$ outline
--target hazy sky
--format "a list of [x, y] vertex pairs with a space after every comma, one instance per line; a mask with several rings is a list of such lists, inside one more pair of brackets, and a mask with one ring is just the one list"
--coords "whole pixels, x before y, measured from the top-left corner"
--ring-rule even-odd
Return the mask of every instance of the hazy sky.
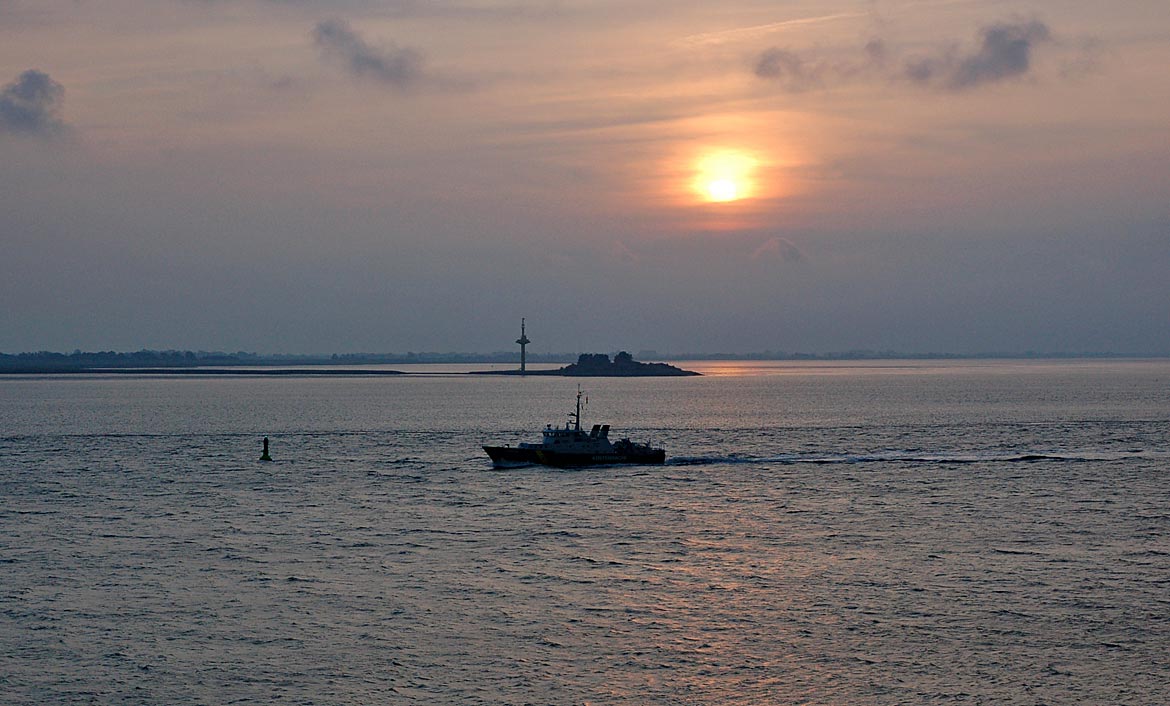
[[643, 0], [0, 0], [0, 351], [167, 348], [272, 352], [492, 351], [512, 348], [524, 315], [534, 351], [837, 351], [857, 348], [963, 352], [1026, 351], [1170, 353], [1170, 13], [1165, 0], [899, 1]]

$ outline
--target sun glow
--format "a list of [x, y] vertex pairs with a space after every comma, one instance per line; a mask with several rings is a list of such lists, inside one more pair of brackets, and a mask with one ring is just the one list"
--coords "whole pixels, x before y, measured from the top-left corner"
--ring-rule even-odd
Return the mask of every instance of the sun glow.
[[709, 202], [730, 202], [750, 197], [754, 189], [752, 174], [757, 164], [757, 160], [742, 152], [726, 150], [707, 154], [699, 159], [696, 165], [696, 176], [692, 185], [699, 196]]
[[709, 200], [718, 202], [731, 201], [739, 198], [739, 187], [735, 181], [728, 179], [716, 179], [706, 184], [706, 194]]

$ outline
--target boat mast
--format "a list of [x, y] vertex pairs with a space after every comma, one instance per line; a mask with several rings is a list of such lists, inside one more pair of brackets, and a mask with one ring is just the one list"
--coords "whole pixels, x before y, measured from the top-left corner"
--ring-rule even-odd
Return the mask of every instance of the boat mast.
[[574, 415], [575, 426], [575, 430], [579, 432], [581, 429], [580, 419], [581, 415], [581, 403], [582, 391], [580, 385], [578, 385], [578, 390], [576, 400], [576, 411]]

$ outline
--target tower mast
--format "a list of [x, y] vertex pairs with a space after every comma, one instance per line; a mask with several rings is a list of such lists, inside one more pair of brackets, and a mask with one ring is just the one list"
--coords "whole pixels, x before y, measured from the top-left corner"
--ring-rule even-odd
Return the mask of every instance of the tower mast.
[[531, 342], [526, 335], [525, 330], [525, 319], [522, 317], [522, 333], [520, 338], [516, 340], [516, 343], [520, 345], [521, 349], [521, 361], [520, 372], [522, 373], [526, 372], [526, 345]]

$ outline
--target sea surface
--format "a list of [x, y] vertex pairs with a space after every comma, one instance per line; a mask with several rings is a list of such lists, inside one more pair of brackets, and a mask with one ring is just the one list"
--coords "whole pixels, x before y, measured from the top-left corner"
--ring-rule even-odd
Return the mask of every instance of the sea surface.
[[[378, 378], [42, 376], [0, 377], [0, 704], [1164, 704], [1170, 702], [1170, 361], [1046, 361], [679, 363], [708, 374], [697, 378], [584, 379], [465, 376], [452, 366], [409, 368], [418, 375]], [[531, 440], [545, 424], [566, 422], [579, 382], [589, 400], [583, 422], [613, 424], [614, 433], [666, 446], [665, 467], [493, 470], [480, 445]], [[257, 462], [266, 435], [274, 462]]]

